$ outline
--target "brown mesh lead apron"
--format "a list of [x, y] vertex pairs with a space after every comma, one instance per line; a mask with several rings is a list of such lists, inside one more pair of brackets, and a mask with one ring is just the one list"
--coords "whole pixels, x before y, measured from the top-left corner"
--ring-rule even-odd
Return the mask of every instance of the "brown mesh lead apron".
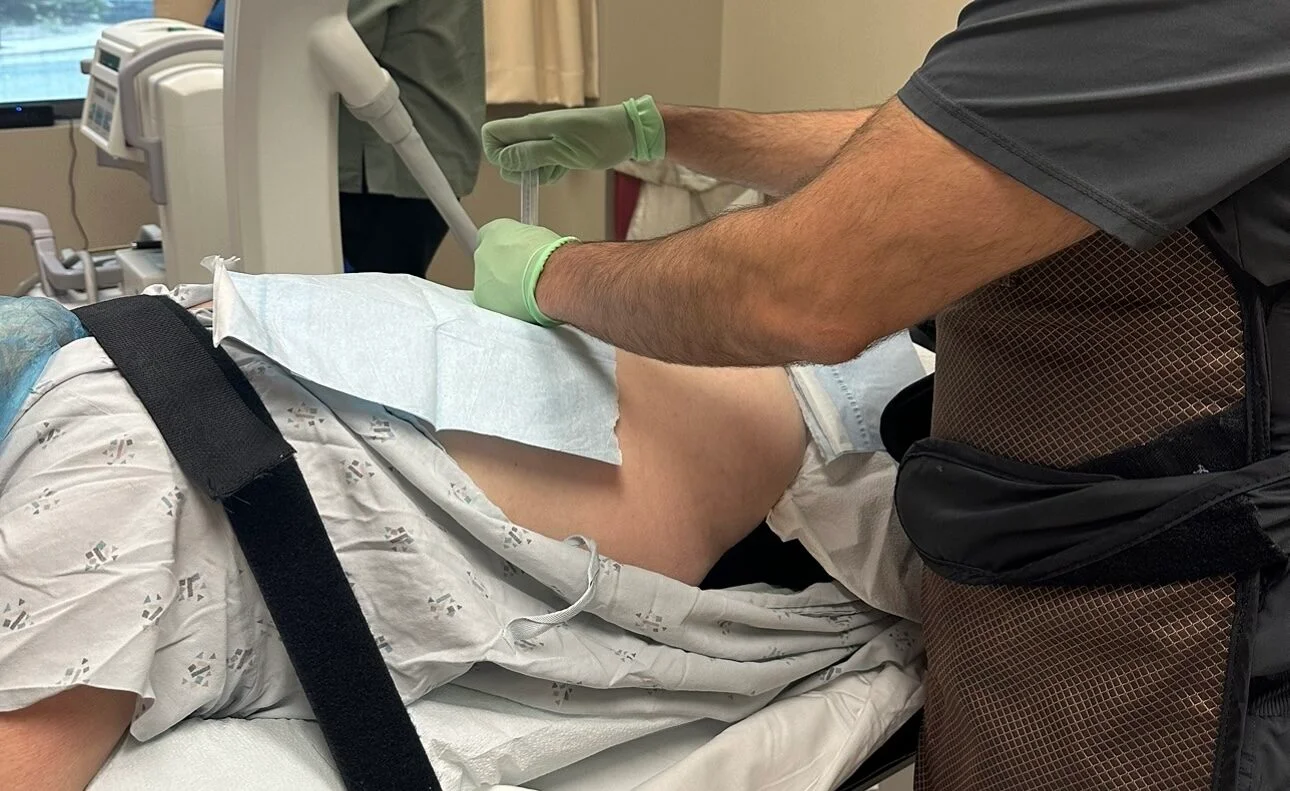
[[226, 353], [214, 346], [211, 335], [187, 311], [166, 297], [134, 296], [92, 305], [75, 311], [89, 333], [96, 338], [145, 407], [189, 482], [223, 507], [272, 616], [346, 788], [352, 791], [439, 791], [440, 786], [334, 552], [290, 447], [247, 380]]
[[896, 495], [903, 524], [928, 565], [922, 593], [930, 677], [916, 786], [923, 791], [1085, 790], [1090, 791], [1201, 791], [1234, 788], [1260, 580], [1284, 567], [1285, 556], [1265, 534], [1266, 502], [1290, 490], [1290, 461], [1268, 455], [1257, 366], [1247, 366], [1249, 309], [1228, 273], [1194, 234], [1185, 230], [1143, 254], [1102, 234], [970, 296], [938, 317], [938, 365], [931, 439], [915, 444], [903, 461]]

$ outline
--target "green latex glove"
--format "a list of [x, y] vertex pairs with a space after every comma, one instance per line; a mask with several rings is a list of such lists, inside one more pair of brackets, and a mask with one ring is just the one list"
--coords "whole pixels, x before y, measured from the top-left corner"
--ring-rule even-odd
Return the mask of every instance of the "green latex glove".
[[535, 297], [536, 284], [549, 256], [566, 243], [579, 241], [573, 237], [563, 237], [544, 227], [527, 225], [508, 219], [497, 219], [480, 228], [477, 247], [474, 255], [475, 271], [474, 301], [479, 306], [525, 321], [548, 327], [559, 325], [538, 310]]
[[489, 122], [482, 129], [484, 151], [489, 162], [498, 167], [505, 180], [517, 184], [523, 172], [538, 171], [540, 183], [549, 183], [557, 180], [570, 170], [606, 170], [627, 160], [648, 161], [663, 158], [665, 151], [665, 136], [662, 117], [650, 95], [614, 106], [557, 110]]

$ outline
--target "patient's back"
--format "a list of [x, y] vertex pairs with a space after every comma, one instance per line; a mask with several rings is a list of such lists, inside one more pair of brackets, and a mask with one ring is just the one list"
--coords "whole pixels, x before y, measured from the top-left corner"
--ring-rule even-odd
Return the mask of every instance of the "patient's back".
[[[698, 579], [708, 561], [691, 559], [711, 544], [733, 543], [764, 516], [794, 473], [802, 450], [800, 419], [782, 372], [691, 371], [628, 358], [620, 365], [624, 467], [615, 469], [499, 444], [451, 438], [457, 460], [439, 447], [424, 426], [343, 394], [317, 392], [257, 354], [235, 352], [236, 361], [293, 447], [310, 492], [401, 696], [410, 701], [468, 672], [474, 687], [529, 705], [549, 705], [553, 688], [618, 688], [612, 701], [561, 697], [553, 705], [571, 713], [600, 711], [596, 706], [645, 705], [734, 719], [765, 704], [774, 692], [841, 658], [887, 626], [890, 619], [857, 603], [840, 585], [819, 585], [806, 592], [702, 591], [614, 560], [673, 567]], [[219, 507], [190, 486], [137, 398], [93, 339], [82, 339], [54, 355], [32, 403], [0, 446], [0, 662], [0, 710], [23, 708], [77, 683], [130, 692], [146, 698], [130, 730], [138, 739], [152, 738], [188, 716], [310, 716], [280, 639]], [[586, 589], [588, 614], [534, 640], [507, 640], [504, 625], [562, 609]], [[608, 558], [532, 534], [524, 526], [559, 537], [577, 532], [597, 540]], [[657, 689], [727, 694], [653, 698]]]
[[595, 538], [605, 555], [697, 585], [721, 555], [756, 527], [792, 482], [801, 464], [806, 440], [802, 418], [784, 369], [723, 369], [674, 366], [619, 351], [617, 364], [620, 416], [617, 431], [623, 458], [619, 467], [484, 436], [444, 431], [438, 435], [446, 450], [492, 500], [515, 522], [555, 538], [578, 534]]

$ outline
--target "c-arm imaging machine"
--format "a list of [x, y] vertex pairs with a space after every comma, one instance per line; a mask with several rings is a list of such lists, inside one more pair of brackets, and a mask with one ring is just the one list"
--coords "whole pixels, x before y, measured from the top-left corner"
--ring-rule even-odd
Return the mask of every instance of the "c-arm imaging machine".
[[34, 212], [0, 209], [0, 223], [25, 227], [32, 239], [42, 291], [50, 297], [81, 289], [91, 303], [99, 297], [100, 285], [131, 295], [156, 282], [172, 286], [210, 280], [201, 260], [212, 255], [240, 257], [243, 271], [325, 274], [342, 272], [337, 193], [336, 148], [338, 95], [356, 117], [369, 123], [394, 148], [445, 219], [457, 243], [473, 251], [477, 232], [399, 100], [397, 86], [366, 48], [348, 20], [346, 0], [280, 0], [246, 3], [233, 0], [227, 8], [228, 36], [165, 18], [136, 20], [106, 28], [84, 69], [90, 76], [80, 131], [98, 147], [99, 165], [135, 170], [148, 181], [152, 200], [158, 207], [161, 232], [96, 264], [88, 253], [57, 253], [47, 219]]
[[341, 271], [336, 162], [337, 94], [357, 117], [371, 124], [395, 149], [444, 218], [455, 239], [467, 250], [474, 250], [477, 231], [401, 105], [392, 78], [376, 62], [348, 21], [346, 0], [275, 0], [271, 2], [233, 2], [229, 5], [225, 60], [225, 150], [232, 249], [248, 272], [332, 273]]

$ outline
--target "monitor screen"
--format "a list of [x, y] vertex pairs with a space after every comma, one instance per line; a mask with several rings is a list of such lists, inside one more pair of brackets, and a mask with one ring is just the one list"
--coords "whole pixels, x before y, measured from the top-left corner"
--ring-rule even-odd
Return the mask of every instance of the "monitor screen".
[[100, 52], [98, 60], [100, 64], [113, 71], [118, 71], [120, 66], [121, 60], [119, 56], [113, 53], [106, 51]]
[[103, 28], [127, 20], [154, 16], [153, 0], [0, 0], [0, 104], [20, 102], [39, 103], [83, 99], [87, 89], [87, 77], [81, 73], [80, 61], [93, 57], [94, 46]]

